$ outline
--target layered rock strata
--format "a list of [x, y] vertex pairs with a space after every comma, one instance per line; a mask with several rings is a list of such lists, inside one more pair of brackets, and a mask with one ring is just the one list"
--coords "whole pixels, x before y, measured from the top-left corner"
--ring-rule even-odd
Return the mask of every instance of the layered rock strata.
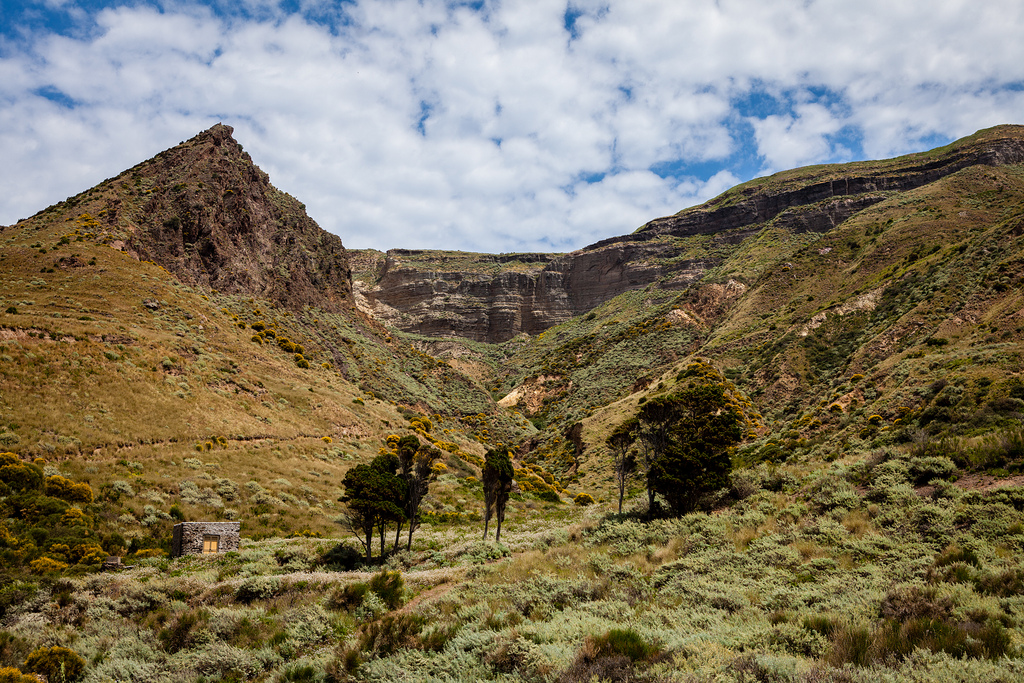
[[917, 188], [971, 166], [1024, 164], [1024, 126], [1002, 126], [984, 131], [941, 149], [891, 160], [799, 169], [741, 185], [702, 205], [648, 223], [633, 233], [604, 240], [569, 254], [528, 254], [496, 255], [415, 251], [362, 252], [362, 272], [355, 284], [358, 304], [381, 321], [406, 331], [439, 337], [458, 336], [485, 342], [503, 342], [521, 333], [535, 334], [589, 310], [625, 292], [657, 283], [666, 288], [683, 288], [719, 262], [717, 258], [684, 258], [685, 239], [702, 235], [713, 236], [714, 244], [736, 245], [769, 225], [795, 232], [828, 232], [862, 210], [898, 193]]

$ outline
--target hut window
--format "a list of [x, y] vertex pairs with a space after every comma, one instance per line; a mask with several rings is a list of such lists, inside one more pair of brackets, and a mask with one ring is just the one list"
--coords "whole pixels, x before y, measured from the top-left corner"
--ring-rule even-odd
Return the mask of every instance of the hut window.
[[203, 554], [211, 554], [219, 552], [219, 544], [220, 536], [204, 535], [203, 540]]

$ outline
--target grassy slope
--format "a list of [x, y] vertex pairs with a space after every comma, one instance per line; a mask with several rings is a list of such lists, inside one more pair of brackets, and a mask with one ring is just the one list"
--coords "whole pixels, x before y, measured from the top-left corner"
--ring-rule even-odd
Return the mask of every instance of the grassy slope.
[[[410, 415], [433, 414], [443, 439], [478, 454], [484, 450], [460, 418], [480, 414], [489, 423], [495, 406], [489, 394], [452, 368], [390, 336], [383, 328], [356, 315], [315, 310], [288, 311], [257, 300], [192, 290], [152, 263], [140, 263], [106, 244], [116, 235], [98, 233], [94, 218], [110, 198], [102, 187], [68, 201], [68, 211], [50, 210], [1, 232], [0, 275], [0, 446], [26, 458], [43, 457], [50, 467], [90, 484], [103, 501], [114, 481], [128, 481], [138, 495], [133, 499], [112, 497], [98, 521], [104, 532], [145, 539], [169, 537], [168, 509], [177, 503], [188, 518], [244, 516], [246, 535], [255, 536], [301, 530], [333, 531], [341, 476], [352, 463], [375, 456], [386, 434], [406, 429]], [[251, 341], [257, 321], [301, 346], [311, 367], [305, 370], [270, 338], [259, 344]], [[493, 439], [509, 441], [520, 428], [516, 420], [498, 419], [492, 427]], [[212, 493], [197, 500], [180, 493], [187, 480]], [[269, 506], [258, 503], [250, 480], [273, 494]], [[131, 521], [152, 517], [154, 507], [161, 521], [144, 525]], [[211, 495], [221, 489], [235, 491], [227, 496]]]

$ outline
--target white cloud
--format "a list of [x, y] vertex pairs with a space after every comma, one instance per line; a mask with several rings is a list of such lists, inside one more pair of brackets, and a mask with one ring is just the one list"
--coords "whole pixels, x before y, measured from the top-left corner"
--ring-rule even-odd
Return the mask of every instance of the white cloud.
[[[223, 119], [277, 185], [305, 202], [311, 215], [351, 247], [440, 247], [502, 251], [576, 248], [709, 198], [740, 180], [738, 163], [746, 173], [864, 155], [889, 156], [1021, 116], [1024, 94], [1008, 85], [1024, 82], [1024, 5], [1014, 0], [985, 2], [864, 0], [856, 5], [800, 0], [759, 3], [737, 0], [574, 0], [576, 39], [564, 29], [565, 0], [505, 0], [475, 11], [436, 0], [363, 1], [342, 7], [320, 0], [301, 3], [315, 15], [347, 16], [334, 30], [285, 13], [271, 0], [250, 0], [247, 17], [189, 4], [168, 4], [161, 12], [138, 5], [103, 11], [91, 17], [96, 26], [67, 36], [40, 34], [0, 52], [0, 180], [8, 191], [0, 199], [0, 222], [11, 222], [84, 189]], [[661, 178], [649, 169], [659, 165], [702, 168], [702, 178]], [[764, 111], [736, 109], [753, 92], [777, 105]]]

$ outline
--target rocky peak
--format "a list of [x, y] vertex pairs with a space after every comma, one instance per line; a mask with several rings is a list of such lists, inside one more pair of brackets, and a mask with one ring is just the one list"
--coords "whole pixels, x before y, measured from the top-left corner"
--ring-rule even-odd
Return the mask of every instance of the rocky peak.
[[334, 310], [351, 307], [351, 283], [347, 254], [339, 238], [321, 229], [306, 213], [303, 203], [276, 188], [233, 137], [232, 127], [219, 124], [110, 180], [117, 197], [108, 202], [108, 213], [127, 229], [126, 249], [142, 259], [156, 262], [190, 285], [264, 298], [293, 309], [308, 305]]

